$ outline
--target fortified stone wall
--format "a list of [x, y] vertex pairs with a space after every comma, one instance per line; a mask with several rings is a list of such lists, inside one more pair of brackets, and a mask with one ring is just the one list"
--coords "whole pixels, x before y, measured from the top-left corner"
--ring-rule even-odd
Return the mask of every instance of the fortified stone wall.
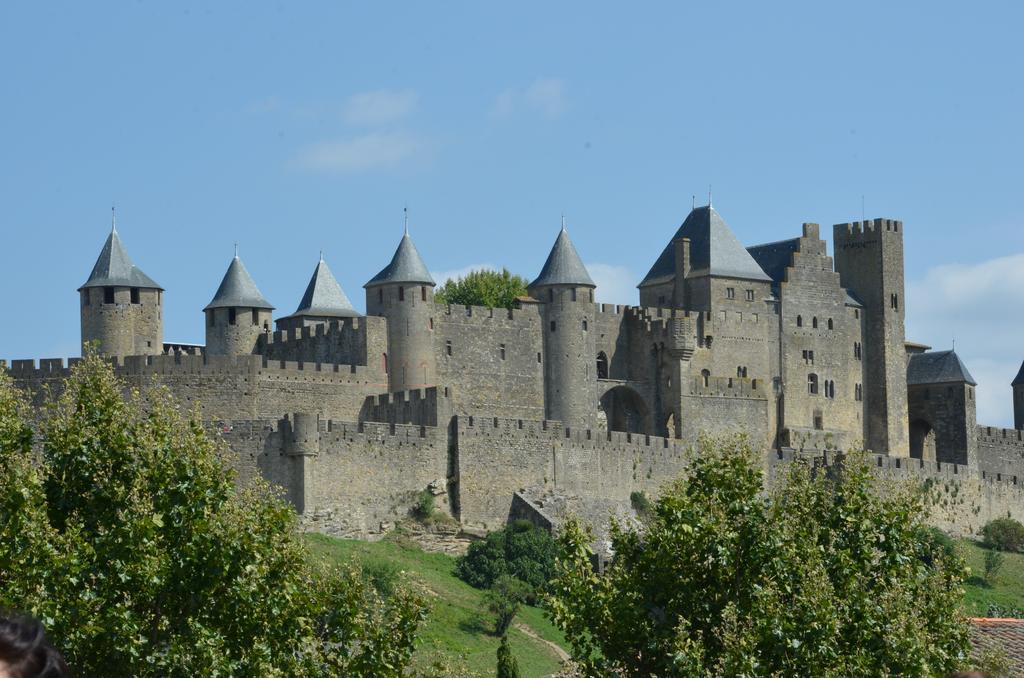
[[261, 336], [256, 351], [270, 359], [291, 361], [316, 362], [327, 364], [364, 365], [379, 372], [383, 380], [383, 356], [387, 351], [387, 334], [386, 321], [381, 317], [368, 316], [333, 320], [311, 326], [281, 330]]
[[449, 388], [454, 413], [480, 415], [495, 414], [532, 419], [544, 419], [544, 364], [540, 314], [536, 305], [531, 304], [519, 309], [492, 309], [476, 306], [438, 306], [435, 315], [434, 347], [439, 382]]
[[452, 406], [448, 388], [430, 388], [382, 394], [366, 398], [358, 421], [415, 425], [420, 426], [446, 426], [452, 415]]
[[986, 426], [977, 426], [976, 431], [978, 458], [978, 470], [986, 477], [995, 477], [998, 482], [1007, 478], [1014, 482], [1019, 478], [1024, 484], [1024, 430], [1008, 429]]

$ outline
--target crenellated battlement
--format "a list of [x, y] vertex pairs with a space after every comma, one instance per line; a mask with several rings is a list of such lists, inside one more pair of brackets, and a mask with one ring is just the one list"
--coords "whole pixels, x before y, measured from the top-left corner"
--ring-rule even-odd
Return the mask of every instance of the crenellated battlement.
[[353, 317], [349, 318], [336, 319], [310, 326], [275, 331], [261, 338], [261, 345], [269, 345], [286, 342], [292, 342], [315, 337], [326, 337], [334, 335], [361, 333], [365, 334], [368, 319], [364, 317]]
[[493, 324], [525, 328], [537, 325], [540, 320], [540, 304], [530, 304], [511, 309], [501, 308], [490, 308], [485, 306], [449, 305], [436, 304], [440, 312], [439, 318], [442, 322], [446, 319], [458, 320], [460, 324], [472, 323]]
[[449, 388], [430, 387], [423, 389], [415, 389], [369, 396], [365, 400], [360, 417], [361, 421], [429, 426], [437, 426], [446, 422], [451, 415], [452, 407]]
[[897, 233], [902, 231], [903, 225], [901, 220], [881, 218], [844, 223], [835, 225], [833, 234], [844, 240], [855, 241], [859, 239], [869, 239], [883, 232], [890, 232]]

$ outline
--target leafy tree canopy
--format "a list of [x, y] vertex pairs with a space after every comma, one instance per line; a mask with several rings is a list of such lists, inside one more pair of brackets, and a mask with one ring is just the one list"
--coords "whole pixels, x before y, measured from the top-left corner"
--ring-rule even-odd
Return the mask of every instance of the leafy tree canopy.
[[529, 588], [528, 600], [535, 601], [537, 593], [544, 588], [554, 572], [557, 544], [547, 531], [537, 528], [528, 521], [522, 520], [513, 522], [504, 528], [490, 533], [483, 540], [470, 544], [466, 554], [458, 560], [456, 571], [459, 577], [476, 588], [490, 588], [502, 577], [511, 576], [523, 581]]
[[188, 419], [177, 410], [166, 391], [155, 388], [125, 396], [126, 386], [99, 357], [89, 357], [76, 367], [41, 422], [37, 459], [21, 398], [8, 377], [0, 370], [0, 605], [39, 617], [77, 675], [167, 676], [401, 675], [413, 651], [415, 633], [424, 615], [423, 602], [403, 589], [384, 597], [357, 571], [314, 563], [296, 531], [296, 514], [259, 480], [239, 490], [221, 460], [216, 442], [205, 433], [195, 412]]
[[484, 269], [470, 272], [466, 276], [456, 279], [449, 279], [435, 291], [435, 301], [444, 304], [485, 306], [491, 308], [513, 308], [516, 298], [527, 295], [528, 280], [503, 268], [501, 272]]
[[570, 523], [560, 538], [563, 552], [547, 603], [550, 615], [571, 643], [573, 656], [590, 676], [617, 670], [632, 676], [904, 675], [915, 676], [945, 675], [967, 662], [967, 625], [961, 610], [964, 565], [959, 555], [946, 553], [934, 540], [922, 539], [923, 495], [918, 489], [879, 486], [861, 457], [850, 455], [827, 474], [795, 462], [773, 492], [763, 493], [761, 463], [743, 437], [702, 442], [686, 477], [667, 488], [657, 501], [650, 521], [641, 532], [612, 528], [614, 560], [603, 576], [593, 573], [589, 555], [590, 535], [577, 523]]

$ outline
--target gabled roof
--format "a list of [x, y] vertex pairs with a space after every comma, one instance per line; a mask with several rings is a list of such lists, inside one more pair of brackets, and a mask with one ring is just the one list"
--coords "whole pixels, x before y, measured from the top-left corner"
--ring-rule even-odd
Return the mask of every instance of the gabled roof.
[[203, 311], [219, 308], [229, 308], [233, 307], [254, 308], [273, 310], [274, 308], [264, 297], [257, 287], [241, 260], [236, 254], [232, 260], [222, 280], [212, 301], [205, 307]]
[[[800, 237], [748, 247], [747, 251], [764, 272], [771, 278], [773, 291], [778, 292], [780, 283], [784, 280], [786, 270], [792, 263], [793, 255], [799, 248]], [[860, 308], [865, 307], [853, 293], [846, 291], [845, 305]]]
[[432, 285], [436, 285], [407, 231], [403, 236], [390, 263], [374, 277], [364, 285], [364, 288], [385, 284], [402, 283], [418, 283]]
[[347, 296], [325, 262], [322, 257], [317, 265], [296, 311], [290, 317], [303, 316], [326, 317], [356, 317], [360, 315], [354, 308]]
[[963, 363], [953, 350], [920, 353], [908, 356], [907, 381], [908, 385], [916, 385], [963, 382], [972, 385], [977, 384]]
[[708, 275], [722, 277], [767, 281], [771, 279], [738, 240], [721, 216], [709, 205], [692, 210], [674, 235], [639, 286], [662, 283], [670, 280], [675, 276], [674, 241], [685, 237], [690, 239], [690, 253], [691, 269], [689, 277]]
[[160, 286], [137, 267], [131, 260], [119, 237], [116, 228], [112, 228], [88, 279], [79, 289], [109, 286], [134, 287], [163, 290]]
[[528, 287], [534, 287], [544, 285], [569, 285], [597, 287], [582, 262], [563, 225], [539, 275]]
[[1022, 363], [1021, 367], [1017, 374], [1017, 375], [1011, 383], [1012, 386], [1021, 385], [1019, 384], [1024, 384], [1024, 363]]

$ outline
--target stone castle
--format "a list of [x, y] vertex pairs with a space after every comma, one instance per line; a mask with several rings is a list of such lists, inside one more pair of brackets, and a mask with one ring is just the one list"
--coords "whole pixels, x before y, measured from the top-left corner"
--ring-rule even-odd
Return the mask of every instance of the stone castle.
[[[162, 320], [163, 288], [132, 263], [115, 227], [80, 292], [82, 342], [94, 342], [129, 382], [142, 387], [158, 379], [185, 404], [202, 403], [204, 417], [223, 434], [242, 482], [260, 475], [279, 485], [312, 529], [348, 536], [374, 537], [408, 514], [419, 493], [427, 490], [466, 531], [486, 531], [520, 516], [550, 528], [572, 511], [599, 527], [613, 513], [628, 515], [631, 492], [653, 493], [685, 469], [687, 451], [699, 435], [743, 431], [763, 450], [769, 479], [793, 457], [810, 455], [826, 465], [836, 450], [866, 448], [881, 475], [922, 479], [939, 489], [932, 520], [954, 533], [967, 534], [1002, 514], [1024, 519], [1024, 366], [1013, 383], [1015, 430], [977, 425], [974, 381], [957, 354], [905, 341], [903, 224], [889, 218], [834, 225], [832, 258], [816, 224], [804, 223], [800, 237], [745, 248], [710, 204], [692, 209], [638, 286], [640, 304], [628, 307], [595, 303], [595, 286], [563, 226], [539, 274], [512, 310], [435, 304], [435, 283], [407, 231], [388, 265], [365, 284], [366, 316], [357, 312], [321, 257], [295, 313], [278, 318], [237, 254], [205, 309], [206, 345], [165, 344]], [[29, 390], [58, 386], [70, 367], [60, 359], [12, 360], [8, 371]]]

